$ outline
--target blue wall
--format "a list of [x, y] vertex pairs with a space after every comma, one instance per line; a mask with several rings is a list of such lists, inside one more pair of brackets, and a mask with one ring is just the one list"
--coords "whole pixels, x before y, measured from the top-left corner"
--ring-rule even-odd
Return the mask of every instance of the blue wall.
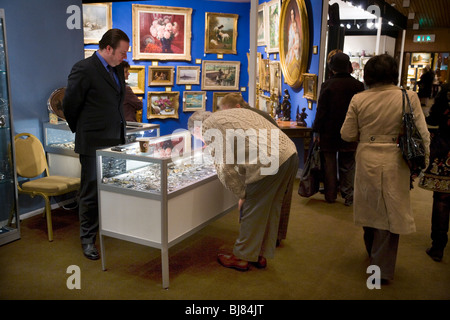
[[[25, 132], [32, 133], [42, 140], [43, 134], [43, 123], [49, 121], [47, 107], [47, 101], [51, 93], [57, 88], [66, 86], [68, 75], [74, 63], [83, 58], [83, 30], [67, 29], [66, 21], [70, 15], [66, 13], [67, 7], [71, 5], [78, 5], [81, 9], [81, 0], [0, 0], [0, 8], [5, 9], [5, 16], [10, 72], [11, 103], [13, 116], [14, 134]], [[19, 213], [25, 213], [43, 207], [44, 203], [41, 197], [32, 198], [26, 195], [19, 195]]]

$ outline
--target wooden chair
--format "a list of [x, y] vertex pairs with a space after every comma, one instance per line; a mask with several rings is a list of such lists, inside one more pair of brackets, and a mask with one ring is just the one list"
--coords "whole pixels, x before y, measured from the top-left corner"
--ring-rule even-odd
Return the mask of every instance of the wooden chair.
[[27, 194], [32, 197], [37, 196], [42, 196], [45, 201], [45, 209], [44, 214], [47, 221], [48, 240], [53, 242], [53, 235], [50, 197], [61, 195], [78, 190], [80, 186], [80, 178], [76, 178], [63, 176], [54, 176], [49, 174], [48, 165], [45, 152], [39, 139], [33, 135], [28, 133], [22, 133], [15, 136], [14, 141], [15, 145], [16, 163], [16, 168], [18, 176], [31, 179], [22, 183], [18, 183], [18, 193]]

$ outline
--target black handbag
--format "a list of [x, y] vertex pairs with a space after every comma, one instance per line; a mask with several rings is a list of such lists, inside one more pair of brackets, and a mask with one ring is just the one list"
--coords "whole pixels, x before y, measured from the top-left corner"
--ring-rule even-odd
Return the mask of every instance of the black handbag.
[[[402, 129], [398, 138], [398, 144], [403, 156], [409, 167], [412, 175], [418, 175], [425, 167], [425, 149], [422, 138], [415, 124], [413, 111], [411, 106], [410, 101], [405, 89], [402, 89], [403, 116], [402, 121]], [[408, 106], [410, 110], [406, 110], [405, 103], [405, 97]]]
[[320, 153], [320, 149], [317, 141], [313, 141], [313, 145], [310, 149], [304, 168], [300, 177], [299, 187], [298, 194], [303, 197], [310, 197], [315, 194], [319, 191], [320, 183], [321, 166]]

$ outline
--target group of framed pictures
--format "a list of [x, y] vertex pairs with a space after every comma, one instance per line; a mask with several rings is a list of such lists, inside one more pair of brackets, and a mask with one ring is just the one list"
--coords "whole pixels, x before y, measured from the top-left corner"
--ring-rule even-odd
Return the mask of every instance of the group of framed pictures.
[[[153, 87], [158, 86], [166, 87], [166, 91], [147, 91], [147, 118], [178, 118], [180, 92], [172, 92], [169, 87], [175, 85], [201, 85], [201, 91], [190, 91], [190, 88], [183, 92], [183, 112], [205, 110], [206, 94], [205, 90], [215, 90], [226, 91], [239, 89], [240, 67], [240, 61], [214, 61], [202, 60], [201, 66], [161, 66], [152, 62], [152, 66], [130, 65], [128, 83], [135, 94], [145, 94], [145, 86]], [[191, 61], [191, 22], [192, 8], [186, 8], [136, 4], [132, 4], [132, 52], [133, 60], [166, 60], [175, 61], [180, 60]], [[205, 53], [230, 54], [236, 54], [238, 14], [215, 13], [205, 12]], [[98, 43], [102, 36], [108, 29], [112, 28], [111, 3], [83, 4], [83, 24], [85, 44], [93, 44]], [[224, 94], [214, 92], [213, 107], [217, 107], [217, 102]], [[93, 54], [94, 49], [85, 49], [85, 57]], [[145, 81], [146, 68], [148, 68], [147, 83]]]

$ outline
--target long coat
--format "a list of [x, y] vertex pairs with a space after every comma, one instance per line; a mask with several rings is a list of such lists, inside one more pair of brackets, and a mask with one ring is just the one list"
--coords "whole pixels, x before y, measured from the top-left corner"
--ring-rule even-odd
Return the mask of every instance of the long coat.
[[320, 94], [318, 101], [317, 113], [313, 125], [313, 131], [320, 133], [320, 138], [319, 143], [321, 151], [332, 152], [342, 151], [347, 152], [356, 150], [357, 142], [347, 142], [342, 140], [340, 134], [340, 129], [344, 121], [350, 101], [355, 94], [364, 90], [363, 83], [355, 79], [348, 73], [339, 73], [332, 76], [322, 84]]
[[[396, 142], [402, 123], [402, 93], [399, 87], [392, 85], [382, 85], [364, 91], [355, 95], [351, 101], [345, 120], [341, 129], [341, 137], [347, 141], [359, 141], [356, 153], [356, 164], [354, 194], [354, 220], [356, 225], [365, 226], [388, 231], [397, 234], [407, 234], [415, 231], [415, 224], [410, 203], [410, 171]], [[423, 138], [427, 155], [429, 154], [430, 137], [417, 93], [407, 91], [412, 105], [416, 125]]]

